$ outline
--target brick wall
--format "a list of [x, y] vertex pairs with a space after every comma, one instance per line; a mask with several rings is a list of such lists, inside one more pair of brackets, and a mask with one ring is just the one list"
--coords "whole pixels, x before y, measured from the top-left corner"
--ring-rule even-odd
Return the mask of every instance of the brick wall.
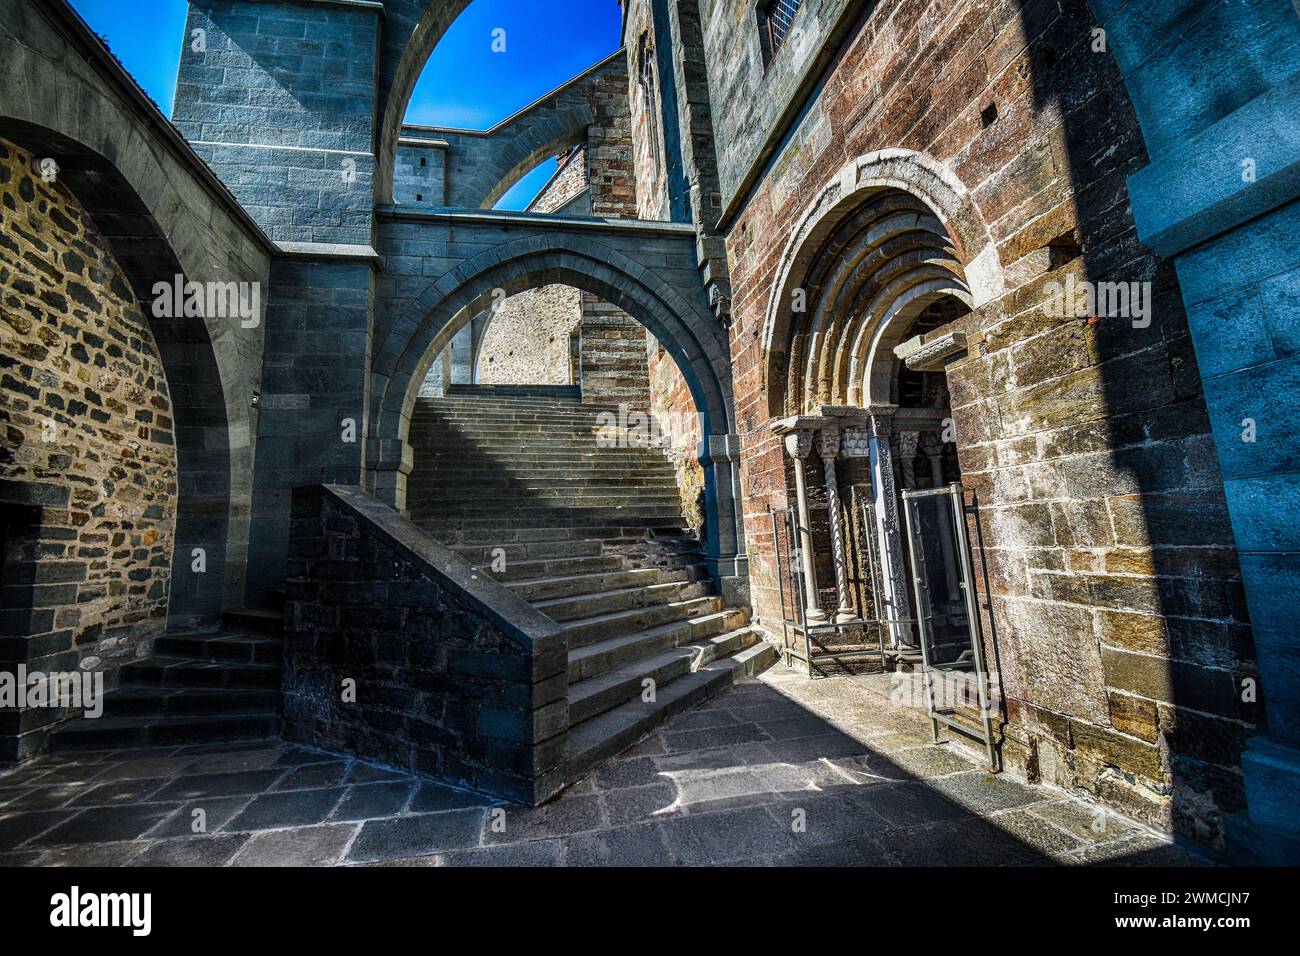
[[[1138, 245], [1125, 189], [1126, 177], [1147, 162], [1141, 138], [1113, 58], [1090, 50], [1092, 21], [1085, 3], [898, 2], [879, 3], [849, 40], [784, 149], [764, 172], [729, 230], [728, 247], [734, 289], [732, 344], [753, 591], [759, 620], [776, 617], [767, 506], [785, 506], [791, 487], [781, 449], [770, 433], [761, 334], [781, 254], [813, 197], [853, 157], [894, 146], [917, 151], [940, 162], [965, 185], [1001, 259], [1004, 289], [963, 321], [972, 341], [966, 359], [948, 368], [963, 480], [979, 495], [991, 585], [987, 595], [1009, 717], [1008, 763], [1027, 774], [1090, 794], [1162, 826], [1216, 840], [1223, 814], [1242, 807], [1239, 752], [1261, 711], [1240, 692], [1256, 671], [1235, 553], [1179, 290], [1170, 267]], [[1081, 279], [1153, 283], [1155, 319], [1143, 330], [1127, 319], [1050, 316], [1044, 307], [1047, 284], [1072, 274]], [[705, 3], [715, 101], [734, 101], [732, 84], [753, 70], [752, 4]], [[783, 106], [778, 92], [771, 102], [746, 106], [725, 121], [718, 144], [727, 183], [742, 180], [757, 136], [751, 128], [730, 130]], [[807, 3], [810, 17], [839, 5]]]
[[591, 188], [593, 215], [620, 218], [635, 218], [636, 203], [631, 122], [628, 99], [628, 77], [624, 68], [603, 72], [588, 95], [591, 101], [593, 120], [588, 130], [587, 151], [588, 178]]
[[584, 291], [581, 295], [581, 380], [583, 401], [592, 404], [616, 406], [625, 405], [632, 409], [645, 410], [650, 406], [649, 381], [646, 359], [645, 328], [620, 309]]
[[5, 249], [0, 271], [0, 418], [5, 438], [0, 449], [0, 501], [9, 502], [3, 588], [0, 592], [0, 662], [26, 661], [31, 668], [51, 670], [80, 667], [110, 671], [148, 650], [149, 638], [165, 624], [171, 569], [171, 549], [177, 497], [176, 460], [168, 385], [151, 331], [109, 247], [74, 196], [56, 182], [44, 182], [30, 154], [0, 140], [0, 243]]

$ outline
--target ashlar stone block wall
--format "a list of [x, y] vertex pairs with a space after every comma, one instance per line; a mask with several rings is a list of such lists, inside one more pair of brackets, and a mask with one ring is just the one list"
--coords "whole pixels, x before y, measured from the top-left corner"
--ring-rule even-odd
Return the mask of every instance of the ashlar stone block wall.
[[[1257, 675], [1247, 613], [1197, 366], [1173, 269], [1139, 244], [1126, 191], [1127, 177], [1147, 164], [1142, 137], [1113, 57], [1092, 49], [1093, 20], [1086, 3], [884, 2], [846, 21], [840, 2], [807, 0], [800, 15], [806, 49], [786, 47], [764, 68], [751, 0], [735, 4], [704, 0], [702, 8], [718, 132], [734, 302], [731, 335], [753, 593], [759, 621], [775, 621], [777, 610], [768, 507], [785, 507], [792, 496], [788, 463], [769, 427], [769, 388], [762, 345], [763, 324], [782, 253], [809, 204], [851, 159], [882, 149], [906, 148], [939, 163], [969, 191], [971, 221], [945, 223], [953, 236], [986, 229], [1002, 268], [963, 326], [970, 339], [965, 358], [947, 368], [963, 481], [978, 497], [989, 586], [980, 592], [1009, 721], [1004, 755], [1013, 770], [1093, 796], [1163, 827], [1217, 841], [1224, 814], [1243, 807], [1240, 750], [1262, 716], [1261, 704], [1242, 689]], [[1068, 278], [1150, 283], [1152, 321], [1051, 313], [1050, 288]], [[788, 76], [816, 60], [822, 41], [847, 22], [851, 32], [770, 164], [759, 157], [796, 84]], [[740, 95], [765, 69], [769, 96]]]
[[563, 779], [563, 745], [568, 725], [566, 643], [559, 626], [502, 586], [480, 574], [406, 520], [354, 487], [314, 487], [295, 490], [285, 628], [284, 714], [285, 736], [443, 778], [527, 804], [539, 803], [558, 791]]

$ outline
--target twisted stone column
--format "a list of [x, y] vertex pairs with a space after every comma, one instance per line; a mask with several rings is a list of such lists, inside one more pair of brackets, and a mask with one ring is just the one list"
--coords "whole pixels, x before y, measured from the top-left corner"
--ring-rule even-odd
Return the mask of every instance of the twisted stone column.
[[823, 463], [827, 497], [828, 512], [838, 604], [835, 616], [836, 623], [851, 621], [857, 617], [849, 591], [847, 557], [843, 532], [837, 483], [835, 460], [839, 453], [841, 436], [838, 428], [826, 428], [819, 431], [817, 437], [817, 452]]

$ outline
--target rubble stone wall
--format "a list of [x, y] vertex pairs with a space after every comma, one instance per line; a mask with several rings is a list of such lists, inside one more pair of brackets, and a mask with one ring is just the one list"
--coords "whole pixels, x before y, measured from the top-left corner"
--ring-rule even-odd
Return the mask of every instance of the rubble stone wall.
[[177, 466], [169, 392], [157, 345], [133, 293], [104, 238], [76, 198], [56, 181], [45, 182], [31, 154], [0, 140], [0, 375], [0, 500], [23, 505], [25, 519], [8, 525], [0, 617], [0, 662], [26, 662], [31, 670], [103, 669], [111, 676], [119, 665], [145, 653], [166, 620], [177, 496]]

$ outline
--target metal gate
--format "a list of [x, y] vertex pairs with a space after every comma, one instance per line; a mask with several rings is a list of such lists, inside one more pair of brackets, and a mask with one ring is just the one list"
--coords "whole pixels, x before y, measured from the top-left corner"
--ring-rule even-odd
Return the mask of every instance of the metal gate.
[[811, 531], [800, 527], [796, 508], [770, 510], [782, 621], [782, 652], [786, 665], [798, 660], [811, 678], [817, 676], [820, 665], [830, 662], [840, 664], [877, 658], [882, 671], [884, 667], [883, 630], [889, 623], [878, 619], [865, 609], [879, 607], [879, 603], [860, 594], [860, 614], [851, 621], [814, 623], [807, 619], [801, 541], [811, 540]]
[[[981, 622], [975, 588], [966, 517], [974, 512], [974, 506], [967, 506], [963, 485], [955, 484], [941, 488], [902, 492], [914, 590], [918, 632], [923, 658], [923, 684], [934, 737], [938, 740], [940, 724], [984, 743], [991, 772], [999, 769], [994, 739], [994, 716], [990, 700], [989, 677], [984, 659]], [[982, 731], [956, 718], [959, 711], [977, 708], [977, 720]]]

